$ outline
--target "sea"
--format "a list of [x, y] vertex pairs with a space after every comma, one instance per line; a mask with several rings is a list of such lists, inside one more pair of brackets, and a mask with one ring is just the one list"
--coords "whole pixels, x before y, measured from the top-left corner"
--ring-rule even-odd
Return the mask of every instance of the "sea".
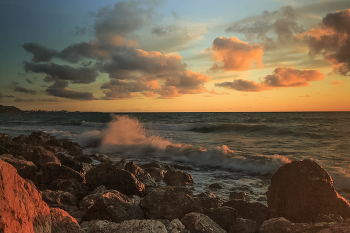
[[[227, 201], [231, 192], [245, 192], [251, 201], [257, 201], [266, 204], [266, 193], [272, 176], [281, 166], [294, 160], [312, 159], [322, 166], [332, 177], [336, 190], [349, 201], [350, 195], [350, 112], [202, 112], [130, 113], [70, 112], [38, 112], [28, 111], [20, 114], [0, 113], [0, 133], [6, 133], [13, 137], [30, 134], [34, 131], [43, 131], [56, 137], [70, 139], [82, 145], [86, 154], [103, 154], [116, 161], [123, 159], [141, 164], [147, 163], [154, 160], [167, 164], [179, 164], [187, 167], [194, 180], [194, 184], [190, 187], [196, 195], [202, 192], [211, 192]], [[218, 183], [224, 188], [216, 190], [209, 189], [208, 185]], [[159, 185], [165, 185], [162, 181]]]

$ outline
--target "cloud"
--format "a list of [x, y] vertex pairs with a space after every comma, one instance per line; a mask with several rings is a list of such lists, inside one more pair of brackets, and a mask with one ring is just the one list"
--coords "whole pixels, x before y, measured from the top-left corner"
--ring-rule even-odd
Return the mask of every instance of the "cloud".
[[217, 83], [215, 86], [228, 88], [229, 89], [233, 89], [238, 91], [249, 92], [260, 92], [266, 90], [271, 90], [275, 88], [290, 87], [295, 87], [308, 86], [310, 81], [318, 81], [324, 79], [324, 74], [316, 70], [298, 70], [294, 68], [284, 68], [280, 67], [275, 69], [272, 75], [268, 75], [264, 77], [262, 81], [258, 83], [254, 81], [250, 81], [241, 79], [237, 79], [232, 82]]
[[26, 62], [24, 62], [24, 68], [26, 72], [39, 73], [44, 73], [48, 75], [52, 80], [58, 80], [56, 79], [64, 80], [68, 80], [72, 82], [73, 83], [77, 83], [86, 84], [91, 83], [95, 81], [98, 74], [97, 70], [94, 68], [74, 68], [70, 66], [66, 65], [60, 65], [53, 63], [43, 63], [37, 64]]
[[346, 9], [348, 10], [339, 11], [335, 13], [330, 13], [325, 16], [317, 27], [311, 30], [296, 36], [296, 38], [306, 41], [310, 49], [309, 53], [311, 57], [318, 55], [322, 55], [333, 65], [333, 69], [335, 72], [345, 76], [350, 73], [350, 55], [349, 57], [350, 49], [350, 9]]
[[93, 95], [92, 93], [87, 92], [83, 92], [75, 91], [69, 88], [68, 87], [68, 82], [64, 80], [56, 80], [54, 84], [48, 87], [45, 91], [48, 95], [65, 98], [77, 100], [92, 100], [96, 99]]
[[34, 99], [25, 99], [17, 98], [13, 101], [16, 102], [33, 102], [36, 100]]
[[58, 52], [55, 50], [46, 48], [46, 47], [41, 45], [37, 43], [32, 42], [30, 43], [26, 43], [21, 46], [28, 52], [33, 54], [34, 55], [32, 59], [33, 62], [46, 62], [50, 61], [53, 57], [57, 56]]
[[26, 82], [29, 84], [33, 84], [33, 82], [31, 80], [27, 79], [26, 78]]
[[0, 94], [0, 100], [3, 98], [14, 98], [14, 96], [12, 95], [5, 95], [1, 93]]
[[29, 90], [23, 87], [19, 86], [18, 87], [18, 83], [12, 83], [13, 89], [13, 90], [17, 92], [21, 92], [23, 93], [35, 95], [36, 93], [37, 92], [33, 90]]
[[251, 17], [232, 24], [232, 25], [226, 28], [226, 32], [239, 33], [245, 34], [247, 41], [257, 40], [265, 41], [264, 47], [267, 49], [276, 47], [275, 46], [273, 37], [277, 37], [278, 42], [282, 44], [286, 44], [292, 41], [294, 34], [298, 34], [303, 32], [303, 27], [297, 23], [298, 17], [297, 11], [293, 7], [289, 6], [285, 6], [274, 12], [264, 11], [262, 15], [255, 17]]
[[48, 102], [57, 102], [60, 100], [53, 98], [38, 98], [37, 101]]
[[211, 49], [213, 52], [213, 60], [220, 62], [214, 64], [211, 69], [211, 71], [216, 71], [220, 70], [231, 71], [233, 70], [238, 71], [248, 70], [250, 68], [255, 64], [258, 66], [262, 66], [261, 60], [263, 53], [263, 46], [256, 44], [251, 45], [246, 42], [241, 41], [235, 37], [229, 37], [225, 38], [219, 37], [213, 40]]

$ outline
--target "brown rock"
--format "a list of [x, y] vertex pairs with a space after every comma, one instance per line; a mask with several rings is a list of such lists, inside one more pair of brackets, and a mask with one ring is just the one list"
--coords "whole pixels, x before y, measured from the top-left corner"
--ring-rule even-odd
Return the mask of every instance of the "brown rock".
[[189, 189], [177, 187], [163, 187], [165, 188], [160, 188], [147, 195], [141, 200], [140, 205], [144, 211], [146, 218], [156, 219], [163, 218], [171, 220], [176, 219], [180, 219], [186, 214], [192, 212], [201, 212], [202, 210], [201, 206], [199, 201], [195, 200], [192, 193]]
[[73, 206], [77, 205], [78, 201], [77, 197], [74, 195], [68, 192], [65, 192], [60, 190], [56, 191], [49, 190], [45, 190], [43, 191], [42, 192], [42, 199], [48, 204], [57, 204]]
[[83, 172], [83, 166], [81, 162], [76, 161], [73, 157], [69, 157], [61, 153], [56, 154], [57, 159], [58, 158], [62, 165], [64, 165], [78, 172]]
[[148, 173], [154, 178], [156, 182], [162, 181], [164, 178], [164, 169], [160, 168], [156, 168], [152, 167], [150, 168], [144, 168], [144, 171]]
[[229, 199], [230, 201], [235, 200], [239, 200], [248, 201], [248, 197], [246, 193], [244, 192], [231, 192], [229, 196]]
[[87, 195], [88, 195], [89, 189], [84, 183], [76, 181], [77, 180], [73, 179], [61, 180], [63, 179], [59, 180], [58, 181], [55, 187], [55, 190], [60, 190], [74, 194], [79, 200]]
[[267, 196], [267, 201], [271, 218], [272, 217], [283, 217], [293, 222], [310, 222], [317, 218], [319, 213], [326, 214], [337, 214], [345, 218], [350, 218], [350, 204], [336, 192], [334, 188], [332, 179], [326, 171], [315, 162], [310, 160], [303, 160], [286, 164], [279, 169], [271, 178], [271, 184], [268, 189]]
[[208, 188], [213, 189], [222, 189], [222, 186], [221, 185], [217, 183], [214, 183], [208, 186], [210, 187]]
[[187, 230], [194, 233], [226, 233], [226, 231], [224, 230], [217, 224], [207, 216], [203, 214], [193, 212], [185, 215], [181, 220], [182, 224], [185, 225]]
[[52, 226], [50, 211], [48, 206], [41, 198], [41, 196], [35, 188], [34, 188], [21, 177], [17, 173], [16, 169], [11, 165], [1, 160], [0, 161], [0, 232], [43, 232], [47, 233], [51, 232], [51, 224]]
[[30, 160], [40, 168], [45, 167], [46, 164], [51, 162], [59, 165], [61, 164], [57, 157], [50, 151], [47, 150], [42, 147], [38, 146], [39, 147], [35, 147], [33, 151], [33, 155], [31, 159], [29, 158], [25, 158]]
[[215, 222], [223, 229], [227, 231], [229, 231], [231, 226], [236, 223], [236, 211], [234, 208], [226, 206], [222, 206], [224, 207], [206, 209], [204, 210], [204, 214], [211, 218], [214, 222]]
[[137, 180], [135, 176], [131, 173], [122, 169], [118, 169], [115, 165], [111, 164], [102, 163], [93, 167], [93, 168], [86, 173], [86, 181], [89, 186], [93, 189], [97, 188], [98, 186], [103, 185], [107, 187], [107, 189], [112, 189], [117, 190], [122, 193], [126, 195], [134, 195], [143, 196], [144, 191], [145, 189], [145, 185]]
[[154, 161], [150, 162], [151, 163], [141, 165], [141, 166], [143, 169], [148, 168], [159, 168], [164, 170], [164, 165], [161, 163], [157, 161]]
[[25, 179], [29, 179], [35, 182], [36, 180], [37, 167], [33, 162], [29, 161], [22, 160], [15, 158], [12, 155], [4, 154], [0, 156], [0, 159], [10, 164], [15, 167], [18, 173], [21, 177]]
[[76, 220], [70, 215], [65, 211], [59, 208], [50, 208], [51, 217], [52, 221], [52, 233], [83, 233], [83, 231]]
[[169, 186], [185, 186], [193, 183], [193, 178], [189, 173], [181, 171], [179, 171], [175, 172], [169, 171], [165, 174], [163, 181]]
[[195, 196], [200, 202], [202, 206], [202, 207], [207, 209], [210, 208], [216, 208], [220, 207], [223, 203], [223, 200], [221, 198], [217, 197], [212, 193], [204, 192], [206, 193], [202, 193]]
[[[258, 225], [255, 221], [248, 219], [237, 218], [235, 224], [231, 226], [229, 233], [256, 233], [258, 229]], [[278, 231], [278, 233], [288, 233], [283, 231], [282, 231]], [[276, 231], [275, 233], [277, 233]]]

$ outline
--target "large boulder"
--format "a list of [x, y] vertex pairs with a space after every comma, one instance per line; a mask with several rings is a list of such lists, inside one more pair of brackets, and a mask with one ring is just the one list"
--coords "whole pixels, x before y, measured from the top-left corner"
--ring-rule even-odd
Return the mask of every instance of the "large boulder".
[[196, 233], [225, 233], [227, 232], [223, 229], [211, 219], [207, 216], [203, 214], [193, 212], [185, 215], [181, 220], [181, 221], [186, 228], [191, 232]]
[[147, 195], [141, 200], [140, 205], [144, 211], [146, 218], [155, 219], [167, 219], [171, 220], [176, 219], [180, 219], [186, 214], [192, 212], [202, 212], [201, 205], [199, 201], [194, 199], [192, 193], [189, 189], [180, 187], [165, 187], [163, 188], [159, 188]]
[[134, 174], [122, 169], [117, 168], [114, 164], [101, 163], [101, 164], [95, 166], [90, 170], [86, 174], [86, 181], [89, 186], [93, 189], [97, 188], [98, 186], [103, 185], [107, 187], [107, 189], [112, 189], [117, 190], [122, 193], [126, 195], [134, 195], [143, 196], [145, 188], [145, 185], [137, 180]]
[[165, 175], [163, 181], [169, 186], [185, 186], [193, 183], [193, 178], [189, 173], [181, 171], [174, 172], [169, 170]]
[[52, 233], [83, 233], [83, 231], [78, 223], [76, 219], [75, 219], [65, 211], [59, 208], [50, 208], [51, 217], [52, 221]]
[[40, 168], [44, 167], [47, 163], [50, 163], [61, 164], [57, 157], [50, 151], [43, 148], [44, 147], [39, 146], [34, 148], [32, 158], [25, 158], [29, 160], [30, 160]]
[[113, 222], [119, 223], [126, 220], [137, 219], [143, 219], [144, 215], [141, 207], [136, 204], [133, 200], [119, 192], [115, 190], [108, 190], [98, 196], [96, 196], [92, 206], [88, 208], [83, 218], [84, 220], [88, 221], [96, 219], [101, 220], [105, 220]]
[[144, 171], [150, 174], [151, 177], [155, 179], [156, 182], [162, 181], [164, 178], [164, 169], [160, 168], [157, 168], [152, 167], [148, 168], [144, 168]]
[[151, 175], [146, 172], [139, 166], [134, 163], [136, 162], [130, 162], [125, 165], [125, 170], [130, 172], [135, 175], [136, 178], [140, 181], [145, 184], [146, 187], [152, 187], [156, 186], [155, 180]]
[[38, 169], [36, 165], [33, 162], [19, 159], [13, 157], [12, 155], [8, 154], [4, 154], [0, 156], [0, 159], [10, 164], [16, 168], [17, 172], [21, 177], [25, 179], [29, 179], [35, 182], [36, 180], [36, 174]]
[[30, 184], [26, 182], [23, 178], [19, 176], [15, 168], [11, 165], [1, 160], [0, 161], [0, 232], [27, 232], [25, 233], [38, 232], [47, 233], [51, 232], [51, 226], [52, 224], [50, 212], [48, 205], [42, 200], [40, 193]]
[[348, 202], [338, 194], [334, 188], [332, 179], [326, 171], [314, 161], [308, 160], [304, 160], [302, 161], [296, 161], [286, 164], [277, 170], [271, 179], [271, 184], [268, 189], [267, 196], [267, 201], [271, 219], [272, 218], [279, 217], [283, 217], [293, 222], [311, 222], [317, 217], [319, 213], [324, 214], [337, 214], [341, 216], [345, 219], [350, 217], [350, 206]]
[[205, 192], [206, 193], [201, 193], [195, 196], [201, 203], [202, 207], [205, 209], [212, 208], [216, 208], [220, 207], [223, 203], [223, 199], [220, 198], [215, 196], [213, 193]]
[[51, 184], [54, 180], [59, 179], [74, 179], [78, 181], [79, 182], [83, 182], [84, 180], [83, 175], [70, 168], [56, 163], [48, 163], [44, 166], [43, 170], [42, 179], [43, 183], [47, 184]]
[[204, 210], [204, 214], [208, 216], [222, 228], [227, 231], [229, 231], [232, 225], [234, 225], [236, 222], [236, 211], [234, 208], [226, 206], [222, 206], [224, 207], [206, 209]]

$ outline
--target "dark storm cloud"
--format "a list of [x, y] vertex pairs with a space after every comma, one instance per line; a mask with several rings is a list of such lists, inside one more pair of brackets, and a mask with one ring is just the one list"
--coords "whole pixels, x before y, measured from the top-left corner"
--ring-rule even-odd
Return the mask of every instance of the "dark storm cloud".
[[65, 98], [77, 100], [92, 100], [96, 99], [93, 95], [92, 93], [87, 92], [83, 92], [75, 91], [71, 89], [68, 88], [68, 82], [64, 80], [56, 80], [54, 84], [48, 87], [45, 91], [48, 95]]
[[345, 10], [327, 14], [322, 20], [319, 27], [303, 33], [297, 36], [298, 39], [303, 39], [308, 43], [310, 51], [309, 53], [312, 57], [319, 54], [324, 56], [333, 66], [334, 71], [342, 75], [348, 75], [350, 72], [350, 26], [350, 9]]
[[298, 17], [295, 9], [290, 6], [285, 6], [274, 12], [264, 11], [263, 14], [255, 19], [247, 20], [243, 20], [239, 22], [232, 24], [230, 27], [226, 28], [226, 32], [239, 33], [245, 34], [247, 40], [253, 40], [257, 39], [260, 40], [265, 41], [265, 48], [272, 47], [274, 46], [272, 36], [276, 35], [279, 42], [285, 44], [293, 40], [293, 35], [299, 33], [304, 32], [302, 28], [297, 22]]
[[98, 74], [97, 70], [93, 68], [74, 68], [70, 66], [66, 65], [60, 65], [52, 63], [44, 63], [36, 64], [32, 63], [24, 62], [24, 68], [26, 72], [39, 73], [44, 73], [48, 75], [53, 80], [59, 79], [64, 80], [68, 80], [72, 82], [73, 83], [77, 83], [86, 84], [91, 83], [95, 81]]
[[294, 68], [284, 68], [280, 67], [275, 69], [272, 75], [268, 75], [263, 78], [263, 80], [259, 83], [252, 81], [240, 79], [237, 79], [232, 82], [217, 83], [215, 86], [228, 88], [229, 89], [233, 89], [238, 91], [249, 92], [258, 92], [266, 90], [270, 90], [276, 88], [289, 87], [293, 87], [308, 86], [310, 81], [318, 81], [324, 79], [324, 74], [316, 70], [298, 70]]
[[28, 52], [33, 54], [34, 55], [32, 59], [33, 62], [47, 62], [49, 61], [56, 56], [57, 56], [58, 52], [55, 50], [46, 48], [46, 47], [41, 45], [37, 43], [32, 42], [30, 43], [26, 43], [21, 46]]

